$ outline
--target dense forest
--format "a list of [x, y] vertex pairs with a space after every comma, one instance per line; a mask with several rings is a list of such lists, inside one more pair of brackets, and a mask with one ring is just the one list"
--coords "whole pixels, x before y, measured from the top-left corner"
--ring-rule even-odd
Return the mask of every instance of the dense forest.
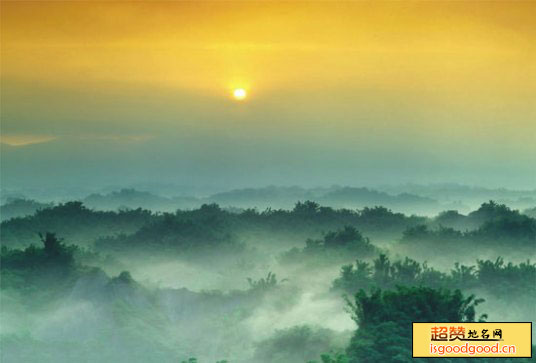
[[[447, 209], [434, 216], [407, 215], [376, 204], [358, 209], [332, 207], [308, 200], [295, 203], [291, 209], [258, 209], [251, 206], [224, 207], [214, 203], [174, 211], [124, 207], [114, 209], [96, 208], [81, 201], [51, 203], [17, 200], [2, 207], [1, 247], [1, 361], [6, 362], [74, 362], [83, 356], [86, 362], [201, 362], [308, 363], [406, 362], [411, 360], [411, 321], [535, 321], [536, 289], [536, 220], [531, 210], [522, 212], [495, 201], [484, 202], [469, 214]], [[89, 196], [88, 200], [113, 206], [118, 195], [112, 194], [108, 202], [105, 196]], [[339, 189], [324, 194], [345, 199], [349, 190]]]
[[536, 319], [536, 0], [0, 0], [0, 363], [432, 363], [437, 354], [444, 362], [523, 363], [535, 361]]

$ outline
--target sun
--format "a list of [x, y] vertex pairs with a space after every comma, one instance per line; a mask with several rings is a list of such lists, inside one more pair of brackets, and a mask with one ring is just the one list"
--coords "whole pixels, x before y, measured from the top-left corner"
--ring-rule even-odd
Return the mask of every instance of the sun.
[[247, 93], [245, 89], [243, 88], [238, 88], [233, 90], [233, 97], [237, 100], [243, 100], [247, 97]]

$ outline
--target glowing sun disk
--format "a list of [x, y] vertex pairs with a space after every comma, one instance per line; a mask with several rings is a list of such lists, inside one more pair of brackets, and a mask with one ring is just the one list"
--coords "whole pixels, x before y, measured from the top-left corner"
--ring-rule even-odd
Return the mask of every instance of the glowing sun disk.
[[242, 88], [236, 88], [238, 89], [234, 89], [233, 93], [233, 97], [237, 100], [242, 100], [246, 98], [247, 94], [246, 90]]

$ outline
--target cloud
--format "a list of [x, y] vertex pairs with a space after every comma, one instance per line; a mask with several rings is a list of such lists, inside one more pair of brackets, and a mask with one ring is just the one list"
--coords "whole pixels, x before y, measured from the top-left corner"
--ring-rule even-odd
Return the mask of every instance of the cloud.
[[[86, 134], [81, 135], [63, 135], [61, 138], [65, 140], [78, 140], [101, 141], [107, 141], [117, 143], [134, 143], [143, 142], [152, 139], [153, 135], [124, 135], [108, 134], [104, 135]], [[4, 145], [15, 147], [19, 147], [50, 142], [59, 139], [60, 136], [23, 134], [0, 134], [0, 143]]]
[[93, 140], [112, 141], [116, 142], [131, 143], [142, 142], [155, 138], [151, 135], [119, 135], [111, 134], [109, 135], [83, 135], [76, 137], [82, 140]]
[[6, 145], [19, 147], [20, 146], [24, 146], [43, 143], [50, 142], [56, 140], [57, 138], [56, 136], [44, 135], [17, 134], [16, 134], [0, 134], [0, 143]]

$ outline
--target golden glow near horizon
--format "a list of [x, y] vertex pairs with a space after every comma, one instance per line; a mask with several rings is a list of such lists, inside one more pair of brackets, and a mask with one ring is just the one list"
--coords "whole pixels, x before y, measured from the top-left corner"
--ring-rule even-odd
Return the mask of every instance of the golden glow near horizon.
[[254, 3], [128, 2], [2, 2], [2, 76], [23, 79], [33, 79], [71, 86], [81, 82], [148, 84], [185, 89], [218, 92], [234, 78], [244, 78], [271, 90], [349, 85], [408, 90], [430, 87], [456, 97], [460, 90], [475, 91], [515, 87], [520, 80], [517, 70], [528, 67], [536, 28], [530, 14], [536, 10], [536, 4], [525, 3], [429, 2]]
[[238, 89], [234, 89], [233, 93], [233, 97], [237, 100], [243, 100], [247, 97], [247, 93], [245, 89], [243, 88], [236, 88]]
[[[117, 121], [116, 128], [135, 126], [145, 131], [146, 125], [132, 120], [148, 109], [143, 104], [129, 105], [135, 97], [150, 99], [163, 115], [153, 122], [164, 122], [187, 110], [180, 120], [201, 119], [193, 128], [211, 130], [222, 125], [229, 99], [240, 100], [232, 93], [240, 87], [249, 92], [251, 84], [255, 86], [255, 105], [244, 112], [228, 115], [233, 128], [240, 125], [236, 118], [243, 117], [251, 127], [260, 128], [285, 124], [287, 131], [307, 129], [320, 135], [324, 126], [340, 138], [349, 138], [368, 128], [391, 134], [405, 131], [414, 138], [447, 145], [449, 140], [462, 138], [490, 143], [508, 136], [512, 146], [529, 145], [535, 112], [533, 99], [536, 92], [536, 25], [533, 20], [536, 2], [451, 2], [445, 1], [367, 2], [121, 2], [3, 1], [1, 16], [3, 98], [8, 101], [10, 117], [4, 117], [3, 128], [10, 132], [34, 132], [30, 123], [34, 122], [40, 134], [68, 126], [77, 129], [73, 122], [51, 126], [34, 121], [20, 122], [21, 113], [29, 120], [42, 115], [49, 115], [52, 120], [83, 114], [91, 121], [78, 121], [81, 128], [101, 122], [104, 129], [113, 115]], [[54, 99], [54, 94], [65, 94], [72, 99], [67, 103]], [[208, 103], [213, 111], [210, 115], [203, 112]], [[269, 124], [260, 120], [270, 114]], [[178, 107], [178, 99], [188, 107]]]

